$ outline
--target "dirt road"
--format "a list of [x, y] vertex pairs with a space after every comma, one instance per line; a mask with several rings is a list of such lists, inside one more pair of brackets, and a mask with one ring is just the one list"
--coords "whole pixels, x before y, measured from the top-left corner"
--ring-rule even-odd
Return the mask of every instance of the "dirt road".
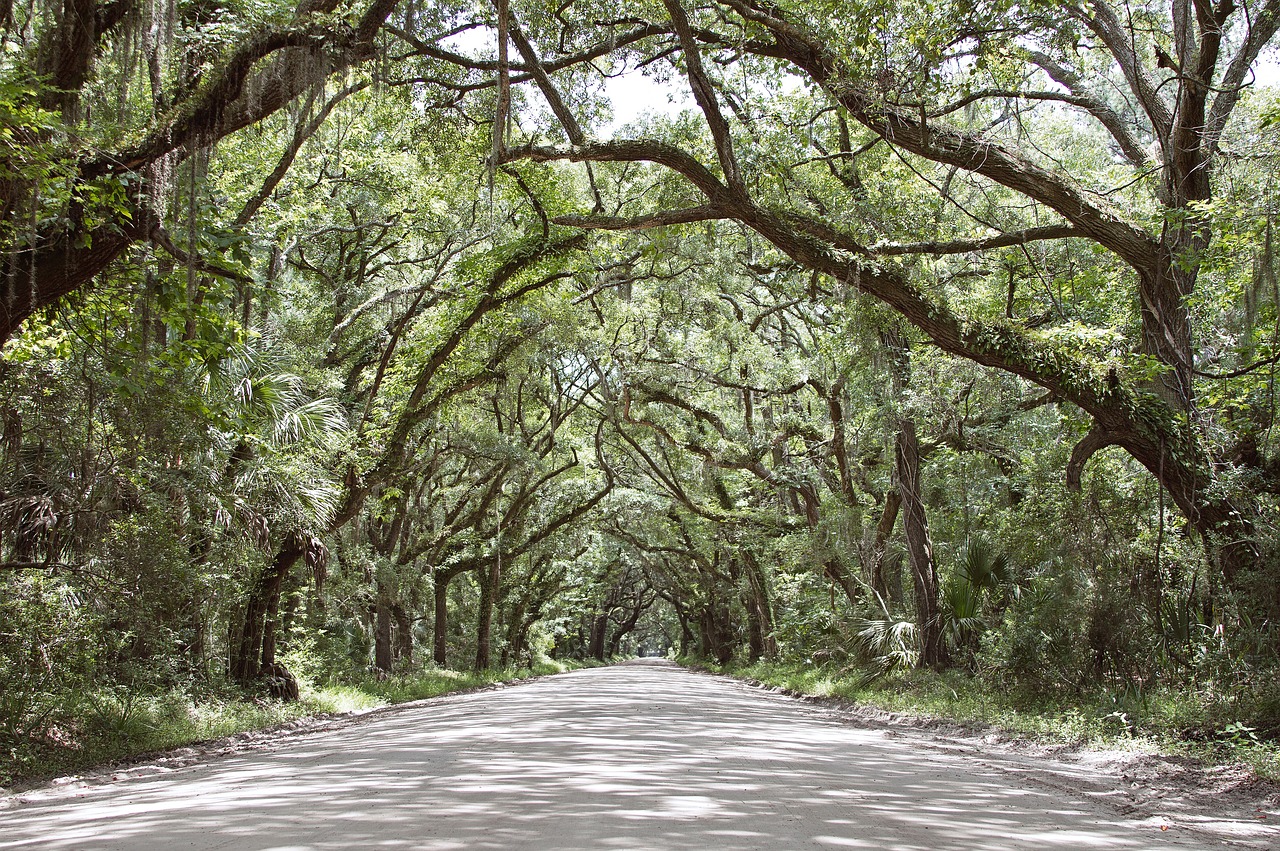
[[1141, 849], [1230, 847], [1170, 818], [1126, 818], [1103, 802], [1035, 776], [1025, 765], [941, 750], [913, 737], [851, 726], [819, 708], [720, 678], [686, 672], [673, 666], [633, 664], [566, 674], [498, 690], [433, 700], [303, 735], [288, 737], [266, 749], [232, 755], [171, 771], [25, 795], [26, 801], [0, 811], [0, 849], [244, 849], [286, 851], [333, 849], [759, 849], [846, 848], [883, 849]]

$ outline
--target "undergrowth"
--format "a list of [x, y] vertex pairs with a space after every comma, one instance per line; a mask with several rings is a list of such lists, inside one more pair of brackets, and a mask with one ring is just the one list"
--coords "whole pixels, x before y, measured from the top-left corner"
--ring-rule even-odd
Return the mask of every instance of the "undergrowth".
[[364, 675], [346, 682], [317, 685], [302, 680], [300, 701], [287, 702], [246, 691], [228, 684], [150, 694], [115, 691], [85, 694], [46, 719], [40, 728], [19, 736], [15, 731], [0, 731], [0, 787], [25, 787], [37, 782], [146, 754], [248, 732], [264, 730], [320, 716], [355, 712], [482, 687], [515, 679], [563, 672], [578, 665], [547, 660], [530, 668], [492, 670], [480, 673], [428, 668], [386, 678]]
[[965, 673], [913, 670], [868, 681], [865, 670], [813, 664], [760, 662], [749, 665], [699, 665], [737, 678], [750, 680], [804, 695], [835, 699], [918, 718], [991, 728], [1001, 733], [1051, 744], [1180, 753], [1213, 762], [1244, 762], [1261, 778], [1280, 782], [1280, 742], [1262, 735], [1248, 720], [1231, 714], [1232, 704], [1189, 689], [1163, 689], [1153, 692], [1102, 689], [1090, 694], [1045, 696], [999, 688]]

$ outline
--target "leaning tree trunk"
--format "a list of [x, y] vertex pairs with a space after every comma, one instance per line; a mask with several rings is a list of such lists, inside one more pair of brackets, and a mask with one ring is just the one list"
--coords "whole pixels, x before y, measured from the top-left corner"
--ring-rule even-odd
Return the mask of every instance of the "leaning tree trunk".
[[875, 533], [871, 555], [870, 584], [881, 605], [886, 607], [892, 595], [885, 569], [889, 553], [888, 544], [901, 507], [901, 496], [897, 490], [890, 490], [885, 494], [884, 505]]
[[606, 661], [606, 647], [607, 629], [609, 621], [609, 611], [604, 611], [594, 616], [591, 623], [589, 640], [588, 655], [598, 661]]
[[275, 624], [283, 582], [289, 571], [305, 555], [301, 542], [291, 540], [277, 554], [270, 565], [264, 570], [249, 597], [239, 644], [231, 665], [231, 676], [239, 682], [245, 683], [257, 678], [262, 668], [274, 666], [276, 649]]

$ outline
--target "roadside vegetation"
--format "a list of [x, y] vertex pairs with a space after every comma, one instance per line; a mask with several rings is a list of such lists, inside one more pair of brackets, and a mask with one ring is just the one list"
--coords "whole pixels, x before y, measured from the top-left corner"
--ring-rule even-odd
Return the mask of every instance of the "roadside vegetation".
[[953, 730], [962, 735], [994, 735], [1003, 739], [1024, 740], [1051, 747], [1114, 749], [1190, 756], [1208, 763], [1244, 763], [1257, 777], [1280, 783], [1280, 745], [1257, 725], [1274, 724], [1275, 707], [1254, 697], [1161, 687], [1148, 694], [1136, 689], [1105, 689], [1068, 695], [1035, 693], [962, 672], [917, 669], [871, 679], [864, 668], [826, 664], [763, 662], [717, 666], [686, 660], [690, 665], [781, 690], [789, 694], [893, 713], [904, 723]]
[[7, 760], [0, 761], [0, 787], [24, 786], [44, 780], [183, 747], [250, 732], [267, 732], [284, 726], [494, 685], [531, 677], [564, 672], [581, 665], [547, 662], [529, 668], [493, 669], [481, 673], [428, 669], [386, 677], [368, 675], [343, 682], [314, 683], [301, 681], [299, 698], [290, 701], [228, 685], [218, 689], [153, 691], [134, 689], [80, 693], [77, 702], [62, 706], [44, 719], [40, 735], [23, 736], [20, 747], [11, 746]]

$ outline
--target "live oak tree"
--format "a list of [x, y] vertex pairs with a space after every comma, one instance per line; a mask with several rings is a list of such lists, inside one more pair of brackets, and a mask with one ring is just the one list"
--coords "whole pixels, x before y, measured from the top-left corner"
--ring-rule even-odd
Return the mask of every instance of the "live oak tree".
[[[30, 76], [12, 75], [8, 91], [11, 108], [58, 110], [69, 134], [59, 141], [59, 154], [44, 173], [7, 175], [3, 193], [8, 213], [25, 226], [7, 234], [9, 252], [21, 251], [8, 265], [0, 307], [0, 338], [7, 339], [34, 313], [90, 286], [96, 276], [141, 240], [173, 245], [166, 229], [172, 222], [164, 205], [175, 175], [185, 165], [196, 181], [203, 152], [219, 140], [262, 120], [336, 74], [374, 56], [377, 36], [398, 0], [381, 0], [356, 10], [339, 10], [337, 1], [305, 2], [296, 8], [281, 7], [259, 20], [248, 13], [220, 21], [197, 8], [90, 0], [64, 4], [38, 4], [11, 10], [3, 23], [5, 40]], [[123, 54], [123, 60], [109, 65], [98, 58], [112, 44]], [[24, 131], [31, 142], [58, 132], [48, 125]], [[59, 183], [68, 188], [55, 195], [48, 191]]]
[[[1267, 613], [1278, 610], [1273, 582], [1254, 583], [1263, 558], [1255, 525], [1273, 507], [1276, 468], [1267, 439], [1274, 414], [1268, 396], [1245, 396], [1228, 426], [1206, 401], [1206, 384], [1242, 378], [1268, 366], [1271, 352], [1255, 360], [1210, 364], [1196, 298], [1214, 283], [1201, 280], [1201, 268], [1214, 243], [1214, 177], [1257, 58], [1280, 24], [1272, 4], [1245, 8], [1229, 2], [1174, 2], [1164, 11], [1094, 2], [1077, 4], [980, 4], [945, 17], [922, 5], [903, 9], [869, 4], [851, 17], [843, 7], [771, 5], [732, 0], [688, 8], [673, 0], [641, 7], [614, 26], [660, 30], [646, 56], [673, 55], [704, 121], [699, 146], [657, 136], [595, 140], [561, 118], [568, 145], [516, 142], [503, 158], [612, 164], [652, 163], [687, 181], [686, 203], [642, 210], [565, 212], [556, 221], [589, 229], [632, 230], [731, 218], [750, 226], [800, 265], [889, 306], [941, 350], [1036, 383], [1090, 416], [1093, 426], [1076, 447], [1066, 473], [1074, 485], [1092, 454], [1109, 445], [1120, 446], [1152, 473], [1205, 541], [1227, 582]], [[1102, 251], [1113, 260], [1108, 285], [1129, 303], [1109, 324], [1099, 324], [1049, 289], [1046, 316], [1017, 314], [1017, 280], [1004, 281], [987, 258], [1011, 246], [1025, 252], [1038, 279], [1069, 276], [1072, 255]], [[886, 149], [958, 212], [940, 238], [918, 239], [927, 222], [884, 220], [867, 200], [859, 163], [875, 148]], [[751, 82], [771, 74], [799, 85], [791, 98], [812, 117], [778, 143], [760, 128], [769, 97]], [[946, 281], [961, 261], [989, 270], [967, 291]], [[1037, 118], [1070, 115], [1070, 136], [1037, 133]], [[1089, 344], [1088, 327], [1115, 334], [1120, 346], [1101, 350]], [[1064, 241], [1061, 252], [1042, 245]]]

